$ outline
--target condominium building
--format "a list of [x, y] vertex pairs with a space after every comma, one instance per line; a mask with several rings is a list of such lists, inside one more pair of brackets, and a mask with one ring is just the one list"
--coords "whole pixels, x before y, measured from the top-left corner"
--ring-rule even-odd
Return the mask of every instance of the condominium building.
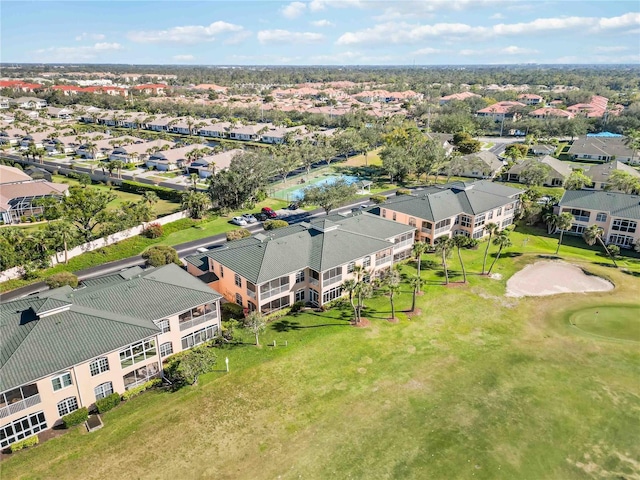
[[487, 234], [483, 226], [488, 223], [496, 223], [501, 230], [513, 223], [515, 215], [519, 207], [519, 197], [523, 190], [509, 187], [488, 181], [454, 182], [446, 185], [430, 187], [415, 191], [411, 194], [394, 197], [379, 206], [381, 217], [407, 225], [417, 230], [417, 238], [431, 244], [439, 237], [444, 236], [465, 235], [478, 240]]
[[249, 311], [258, 310], [267, 313], [281, 309], [299, 301], [316, 306], [322, 305], [341, 296], [343, 283], [346, 279], [353, 278], [355, 266], [362, 266], [370, 276], [376, 275], [392, 266], [394, 262], [408, 257], [411, 252], [415, 229], [366, 213], [352, 213], [347, 215], [332, 215], [319, 220], [290, 226], [240, 240], [233, 241], [206, 253], [187, 257], [187, 270], [221, 293], [227, 300], [241, 305]]
[[203, 343], [217, 335], [220, 324], [219, 301], [221, 296], [176, 265], [170, 265], [145, 270], [135, 267], [115, 274], [84, 281], [78, 288], [64, 287], [0, 304], [0, 447], [4, 447], [58, 424], [62, 416], [82, 407], [92, 407], [96, 401], [114, 392], [123, 392], [162, 374], [162, 361], [170, 355]]

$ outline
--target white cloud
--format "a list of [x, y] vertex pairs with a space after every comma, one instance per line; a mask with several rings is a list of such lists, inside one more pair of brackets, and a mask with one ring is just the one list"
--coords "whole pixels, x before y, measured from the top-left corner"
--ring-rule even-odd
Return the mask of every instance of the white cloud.
[[123, 46], [118, 43], [99, 42], [89, 46], [67, 47], [51, 47], [44, 49], [39, 49], [34, 52], [38, 57], [46, 60], [65, 61], [73, 61], [92, 60], [105, 53], [116, 51], [123, 50]]
[[294, 1], [281, 9], [283, 16], [289, 19], [293, 19], [298, 17], [303, 14], [306, 9], [306, 4], [298, 1]]
[[293, 32], [280, 29], [274, 30], [263, 30], [258, 32], [257, 37], [259, 42], [263, 44], [276, 43], [313, 43], [323, 41], [325, 37], [322, 34], [309, 32]]
[[130, 40], [139, 43], [176, 43], [189, 44], [214, 41], [218, 35], [242, 32], [244, 29], [242, 26], [222, 21], [217, 21], [205, 26], [198, 25], [173, 27], [165, 30], [133, 31], [128, 33], [127, 36]]
[[356, 32], [346, 32], [335, 41], [339, 45], [412, 44], [420, 42], [427, 38], [441, 37], [447, 39], [456, 39], [461, 37], [470, 38], [477, 40], [490, 37], [532, 35], [544, 32], [578, 30], [587, 30], [596, 31], [616, 29], [618, 31], [640, 25], [640, 13], [629, 13], [616, 17], [606, 18], [584, 17], [573, 17], [541, 18], [528, 22], [509, 24], [502, 23], [489, 26], [475, 26], [463, 23], [446, 23], [426, 24], [388, 21]]
[[80, 41], [88, 39], [98, 41], [103, 40], [106, 38], [104, 34], [83, 32], [75, 37], [75, 41]]
[[493, 19], [497, 20], [504, 19], [505, 17], [503, 14], [498, 12], [499, 13], [494, 14], [489, 17], [491, 19]]
[[312, 25], [318, 27], [331, 27], [335, 26], [335, 24], [325, 19], [323, 19], [319, 20], [310, 22], [311, 24]]
[[458, 52], [460, 56], [470, 56], [489, 55], [493, 56], [500, 55], [521, 55], [534, 54], [539, 52], [534, 49], [526, 48], [515, 46], [508, 46], [503, 48], [475, 49], [463, 49]]
[[498, 53], [510, 55], [530, 54], [537, 53], [538, 53], [538, 50], [527, 48], [520, 47], [516, 46], [509, 46], [499, 50]]
[[189, 62], [194, 60], [195, 59], [194, 55], [188, 54], [180, 54], [178, 55], [173, 55], [172, 59], [179, 62]]
[[629, 47], [625, 46], [598, 46], [594, 48], [594, 51], [598, 53], [607, 53], [624, 51], [629, 50]]

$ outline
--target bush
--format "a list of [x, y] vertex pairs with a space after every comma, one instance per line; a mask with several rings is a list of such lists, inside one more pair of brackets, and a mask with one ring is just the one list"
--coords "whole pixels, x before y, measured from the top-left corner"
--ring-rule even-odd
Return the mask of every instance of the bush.
[[78, 283], [78, 277], [70, 272], [63, 271], [59, 273], [54, 274], [46, 278], [45, 282], [50, 289], [53, 289], [68, 285], [73, 288], [77, 287]]
[[121, 182], [120, 188], [122, 191], [134, 193], [142, 195], [146, 191], [154, 191], [161, 199], [173, 202], [180, 203], [182, 198], [182, 192], [165, 187], [161, 187], [156, 185], [149, 185], [137, 182], [126, 180]]
[[242, 228], [238, 229], [229, 231], [226, 233], [226, 237], [227, 241], [230, 241], [237, 240], [251, 236], [251, 234], [247, 229]]
[[149, 389], [162, 384], [162, 379], [153, 379], [148, 381], [141, 385], [133, 388], [126, 391], [122, 394], [122, 400], [127, 401], [136, 396]]
[[157, 223], [151, 223], [143, 230], [142, 235], [148, 238], [153, 239], [161, 237], [163, 234], [163, 228], [161, 224]]
[[221, 304], [222, 320], [225, 321], [231, 319], [244, 319], [244, 311], [243, 307], [237, 304], [228, 302]]
[[12, 444], [9, 448], [11, 453], [13, 453], [26, 448], [37, 445], [39, 443], [39, 439], [37, 435], [32, 436], [18, 442]]
[[113, 393], [101, 399], [96, 401], [96, 408], [99, 413], [103, 413], [108, 411], [112, 409], [118, 405], [121, 401], [121, 397], [119, 393]]
[[263, 226], [264, 230], [272, 230], [280, 228], [287, 227], [288, 223], [283, 220], [279, 220], [275, 219], [277, 220], [268, 220], [263, 223]]
[[404, 195], [410, 195], [411, 193], [412, 192], [408, 189], [400, 188], [398, 190], [397, 188], [396, 194], [397, 196]]
[[296, 301], [292, 306], [290, 311], [292, 312], [290, 313], [297, 313], [305, 307], [305, 302], [303, 301]]
[[388, 199], [383, 195], [374, 195], [370, 197], [370, 200], [376, 204], [380, 204], [385, 202]]
[[178, 265], [182, 265], [175, 249], [169, 246], [159, 245], [149, 247], [146, 251], [142, 253], [142, 257], [147, 261], [147, 264], [155, 267], [174, 263]]
[[83, 407], [69, 414], [62, 417], [62, 421], [65, 428], [70, 428], [76, 425], [78, 425], [88, 420], [88, 416], [89, 416], [87, 407]]
[[619, 246], [614, 244], [611, 244], [607, 245], [607, 249], [608, 249], [611, 256], [615, 258], [616, 257], [620, 256], [620, 253], [621, 251]]

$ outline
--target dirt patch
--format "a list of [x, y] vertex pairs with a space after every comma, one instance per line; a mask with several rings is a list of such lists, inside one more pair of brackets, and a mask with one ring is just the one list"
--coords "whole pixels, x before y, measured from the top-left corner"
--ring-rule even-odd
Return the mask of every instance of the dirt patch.
[[507, 291], [506, 296], [514, 297], [533, 296], [545, 296], [566, 293], [578, 293], [608, 291], [614, 288], [613, 284], [603, 278], [585, 273], [582, 269], [575, 265], [560, 261], [541, 261], [527, 266], [507, 280]]
[[399, 323], [399, 319], [396, 317], [392, 317], [394, 318], [389, 317], [388, 319], [387, 317], [388, 322], [393, 323]]
[[357, 324], [356, 325], [353, 321], [351, 324], [356, 327], [359, 328], [365, 328], [370, 326], [371, 324], [371, 323], [368, 319], [364, 318], [361, 318], [359, 323]]
[[410, 311], [410, 310], [405, 313], [408, 318], [411, 318], [415, 316], [419, 316], [422, 314], [422, 310], [418, 308], [416, 308], [414, 312]]

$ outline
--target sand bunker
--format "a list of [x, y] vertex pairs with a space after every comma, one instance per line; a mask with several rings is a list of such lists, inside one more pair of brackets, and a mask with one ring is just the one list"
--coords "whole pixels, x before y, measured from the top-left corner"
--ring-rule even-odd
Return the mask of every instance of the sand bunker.
[[511, 277], [507, 282], [507, 296], [515, 297], [532, 296], [544, 296], [565, 293], [579, 293], [612, 290], [614, 287], [612, 283], [600, 277], [586, 274], [582, 269], [574, 265], [560, 261], [541, 261], [526, 267]]

